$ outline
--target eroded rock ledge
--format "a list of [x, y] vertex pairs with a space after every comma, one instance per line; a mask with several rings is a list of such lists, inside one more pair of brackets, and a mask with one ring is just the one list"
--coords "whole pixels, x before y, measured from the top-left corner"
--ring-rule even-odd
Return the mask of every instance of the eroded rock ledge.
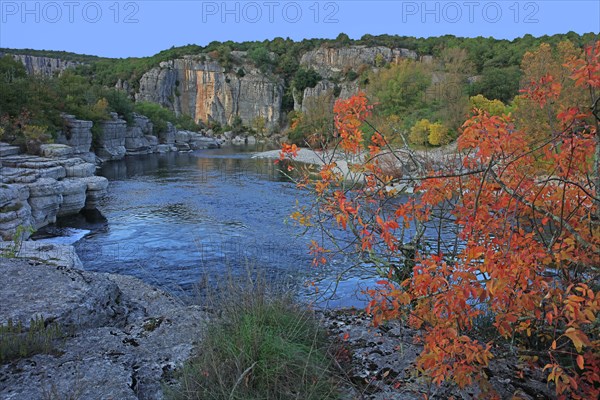
[[[163, 399], [161, 383], [192, 354], [193, 348], [200, 341], [207, 314], [198, 306], [186, 306], [168, 294], [133, 277], [83, 271], [79, 260], [72, 247], [24, 241], [17, 258], [0, 258], [0, 323], [5, 325], [9, 318], [22, 321], [26, 326], [33, 317], [42, 317], [47, 323], [56, 322], [68, 336], [57, 343], [55, 355], [41, 354], [0, 366], [0, 398], [10, 400], [53, 398], [107, 399]], [[0, 247], [7, 247], [10, 243], [0, 242]]]

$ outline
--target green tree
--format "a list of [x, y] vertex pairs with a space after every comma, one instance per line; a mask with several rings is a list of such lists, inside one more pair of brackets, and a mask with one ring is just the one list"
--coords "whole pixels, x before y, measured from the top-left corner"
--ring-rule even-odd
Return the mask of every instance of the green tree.
[[257, 45], [248, 51], [247, 55], [250, 60], [261, 70], [261, 72], [265, 73], [271, 70], [272, 66], [272, 61], [271, 56], [268, 50], [264, 45], [260, 44], [261, 45]]
[[367, 93], [378, 102], [377, 111], [383, 113], [383, 115], [397, 115], [406, 121], [418, 119], [425, 107], [426, 99], [426, 89], [431, 85], [431, 73], [427, 66], [411, 60], [403, 60], [397, 64], [391, 65], [387, 68], [381, 70], [377, 73], [371, 74], [367, 88]]
[[483, 96], [484, 95], [478, 94], [480, 95], [470, 97], [469, 101], [469, 105], [471, 109], [479, 109], [487, 112], [491, 115], [501, 116], [508, 113], [508, 108], [502, 101], [498, 100], [490, 100]]
[[296, 73], [293, 80], [293, 86], [297, 91], [302, 92], [307, 88], [311, 88], [315, 87], [322, 78], [314, 69], [309, 69], [299, 68]]
[[504, 68], [498, 68], [494, 67], [484, 70], [482, 78], [472, 85], [471, 91], [472, 95], [482, 94], [484, 96], [489, 99], [496, 99], [506, 103], [512, 100], [518, 93], [521, 74], [520, 70], [516, 65]]

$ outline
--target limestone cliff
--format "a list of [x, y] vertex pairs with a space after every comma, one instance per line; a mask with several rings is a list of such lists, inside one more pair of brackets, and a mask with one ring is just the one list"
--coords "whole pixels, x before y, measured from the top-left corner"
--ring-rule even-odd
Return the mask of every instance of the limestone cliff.
[[[77, 62], [64, 60], [56, 58], [32, 56], [31, 55], [15, 54], [10, 55], [16, 60], [22, 62], [26, 69], [28, 74], [40, 76], [49, 77], [60, 74], [65, 70], [69, 68], [73, 68], [81, 64]], [[0, 56], [4, 56], [1, 52]]]
[[323, 46], [307, 52], [301, 57], [300, 64], [304, 69], [314, 69], [324, 79], [314, 87], [306, 88], [302, 93], [294, 95], [294, 110], [306, 112], [308, 104], [315, 101], [320, 97], [327, 95], [335, 95], [339, 98], [347, 98], [358, 92], [359, 86], [356, 77], [364, 71], [376, 69], [386, 64], [396, 62], [403, 59], [418, 59], [417, 52], [400, 48], [395, 49], [379, 46], [368, 47], [362, 46], [330, 47]]
[[[240, 117], [244, 125], [250, 125], [256, 117], [264, 117], [269, 132], [277, 131], [282, 121], [282, 102], [286, 88], [283, 77], [272, 73], [264, 73], [248, 60], [245, 52], [236, 51], [232, 53], [232, 66], [227, 70], [207, 54], [190, 56], [165, 61], [145, 72], [137, 83], [119, 80], [116, 87], [129, 93], [138, 101], [147, 101], [157, 103], [180, 114], [190, 115], [197, 121], [213, 121], [231, 125], [236, 117]], [[357, 45], [341, 47], [324, 46], [305, 52], [300, 59], [300, 64], [303, 68], [316, 70], [324, 79], [316, 86], [294, 94], [294, 109], [306, 111], [305, 100], [314, 99], [326, 94], [332, 94], [336, 97], [346, 98], [357, 92], [359, 88], [357, 77], [364, 71], [378, 68], [388, 63], [396, 62], [401, 59], [418, 59], [424, 62], [431, 62], [431, 56], [418, 57], [417, 52], [407, 49]], [[49, 76], [77, 66], [77, 62], [67, 61], [53, 58], [24, 55], [11, 55], [24, 64], [29, 73]], [[136, 130], [128, 133], [129, 142], [108, 146], [120, 150], [108, 158], [120, 158], [125, 147], [132, 154], [142, 154], [156, 144], [145, 143], [141, 133]], [[136, 93], [134, 87], [139, 87]]]
[[311, 68], [318, 72], [324, 78], [331, 78], [340, 73], [351, 69], [355, 71], [364, 66], [371, 67], [376, 67], [378, 63], [384, 64], [407, 58], [417, 59], [417, 53], [407, 49], [391, 49], [387, 47], [377, 46], [373, 47], [361, 46], [350, 46], [337, 48], [322, 46], [317, 49], [305, 53], [301, 58], [300, 64], [307, 68]]
[[139, 91], [136, 95], [136, 101], [149, 101], [158, 103], [173, 110], [177, 113], [190, 115], [197, 121], [216, 121], [222, 124], [231, 124], [236, 116], [240, 117], [244, 124], [249, 125], [255, 117], [263, 117], [269, 126], [278, 126], [281, 115], [281, 105], [284, 89], [284, 84], [281, 78], [266, 76], [250, 65], [244, 64], [240, 67], [245, 73], [226, 72], [216, 61], [203, 61], [198, 57], [185, 57], [185, 58], [167, 61], [152, 69], [141, 77]]

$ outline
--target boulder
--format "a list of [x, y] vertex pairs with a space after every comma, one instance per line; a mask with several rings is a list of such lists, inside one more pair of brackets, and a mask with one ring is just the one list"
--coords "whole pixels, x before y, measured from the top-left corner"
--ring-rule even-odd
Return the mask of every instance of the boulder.
[[239, 136], [237, 136], [231, 140], [232, 144], [237, 145], [241, 145], [245, 144], [245, 138], [241, 136], [237, 135]]
[[164, 153], [172, 151], [171, 146], [172, 145], [164, 144], [161, 144], [157, 145], [157, 150], [155, 150], [159, 153]]
[[181, 151], [184, 152], [191, 151], [191, 148], [189, 144], [187, 143], [176, 143], [176, 147], [177, 151]]
[[188, 143], [190, 140], [190, 135], [194, 133], [187, 131], [177, 131], [175, 135], [175, 143]]
[[190, 136], [190, 142], [189, 144], [192, 150], [211, 149], [220, 147], [220, 144], [213, 138], [206, 137], [196, 133], [192, 133]]

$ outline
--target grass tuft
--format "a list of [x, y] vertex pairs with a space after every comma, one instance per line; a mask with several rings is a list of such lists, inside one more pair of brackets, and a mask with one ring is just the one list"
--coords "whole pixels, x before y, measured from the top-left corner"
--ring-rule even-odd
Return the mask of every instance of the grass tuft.
[[54, 342], [64, 336], [57, 324], [50, 324], [46, 326], [44, 319], [40, 317], [31, 318], [29, 329], [25, 329], [19, 320], [16, 324], [10, 318], [6, 325], [0, 325], [0, 364], [2, 364], [41, 353], [52, 353], [54, 350]]
[[327, 399], [338, 398], [338, 381], [328, 350], [328, 344], [325, 332], [318, 324], [311, 312], [294, 301], [292, 295], [269, 292], [261, 280], [253, 280], [248, 284], [240, 286], [229, 282], [226, 288], [215, 292], [220, 295], [213, 296], [215, 310], [219, 310], [220, 314], [209, 326], [195, 356], [185, 366], [180, 374], [178, 387], [172, 394], [173, 399]]

